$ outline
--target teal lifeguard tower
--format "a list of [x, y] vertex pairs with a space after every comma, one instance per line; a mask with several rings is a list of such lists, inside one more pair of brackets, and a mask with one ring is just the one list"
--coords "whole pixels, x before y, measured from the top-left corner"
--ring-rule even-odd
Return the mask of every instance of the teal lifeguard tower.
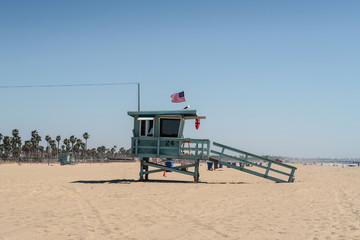
[[59, 153], [58, 159], [60, 163], [60, 165], [75, 165], [76, 163], [76, 162], [75, 158], [74, 158], [72, 153], [61, 153], [60, 155]]
[[[142, 111], [128, 112], [128, 115], [134, 117], [134, 123], [133, 136], [131, 140], [131, 146], [132, 156], [140, 158], [140, 180], [148, 180], [148, 174], [165, 171], [170, 171], [193, 176], [194, 182], [198, 182], [199, 178], [199, 161], [208, 159], [210, 150], [210, 141], [207, 139], [199, 139], [183, 138], [183, 133], [184, 125], [186, 120], [204, 119], [206, 117], [198, 116], [196, 110], [179, 110], [175, 111]], [[151, 159], [185, 160], [188, 164], [172, 167], [156, 163]], [[155, 168], [155, 170], [149, 170], [149, 166]], [[194, 167], [194, 172], [187, 169]]]
[[[277, 182], [293, 182], [296, 168], [290, 165], [250, 153], [215, 142], [213, 144], [214, 150], [210, 150], [210, 141], [206, 139], [183, 138], [183, 132], [185, 121], [190, 120], [194, 120], [198, 123], [205, 116], [198, 116], [196, 110], [175, 110], [173, 111], [131, 111], [127, 113], [134, 118], [134, 123], [133, 136], [131, 139], [131, 151], [133, 157], [138, 157], [140, 161], [140, 180], [149, 180], [149, 174], [166, 171], [170, 171], [178, 173], [192, 176], [195, 182], [199, 182], [199, 166], [200, 160], [209, 160], [215, 163], [215, 166], [224, 165], [230, 168], [268, 179]], [[182, 164], [178, 166], [169, 166], [158, 163], [157, 159], [176, 160], [182, 161]], [[187, 170], [193, 167], [193, 171]]]

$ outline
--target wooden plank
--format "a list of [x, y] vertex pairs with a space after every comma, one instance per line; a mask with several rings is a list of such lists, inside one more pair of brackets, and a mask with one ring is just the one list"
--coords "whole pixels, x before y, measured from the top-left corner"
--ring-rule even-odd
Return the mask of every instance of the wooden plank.
[[[206, 151], [209, 149], [205, 148], [199, 148], [193, 147], [195, 148], [179, 148], [183, 151], [190, 151], [188, 150], [193, 151], [195, 152], [198, 151], [204, 152], [204, 149]], [[170, 148], [165, 148], [168, 149]]]
[[153, 150], [158, 149], [162, 150], [160, 149], [171, 150], [178, 150], [178, 148], [176, 147], [165, 147], [167, 146], [159, 147], [159, 148], [156, 146], [140, 146], [137, 148], [142, 149], [155, 149]]
[[193, 176], [194, 176], [194, 172], [185, 171], [181, 170], [175, 168], [167, 167], [166, 166], [152, 163], [144, 163], [144, 165], [145, 165], [157, 168], [162, 169], [162, 171], [171, 171], [179, 173], [188, 175]]
[[[224, 153], [225, 149], [226, 148], [222, 148], [222, 150], [219, 157], [219, 161], [220, 161]], [[214, 152], [212, 149], [211, 152]]]
[[262, 177], [267, 179], [272, 180], [276, 182], [286, 182], [286, 181], [281, 179], [270, 176], [266, 176], [263, 174], [247, 169], [243, 169], [243, 171], [248, 173]]
[[219, 162], [219, 163], [229, 167], [232, 168], [242, 171], [243, 169], [241, 167], [230, 164], [228, 162], [220, 161]]
[[261, 177], [272, 180], [278, 182], [286, 182], [286, 181], [281, 179], [269, 176], [267, 176], [264, 174], [259, 173], [248, 169], [244, 169], [237, 166], [235, 166], [226, 162], [220, 161], [218, 162], [220, 163], [231, 168], [233, 168], [248, 173]]
[[[195, 164], [189, 164], [187, 165], [183, 165], [170, 168], [173, 169], [179, 169], [179, 170], [183, 168], [195, 167]], [[150, 174], [153, 173], [161, 172], [164, 170], [160, 169], [156, 169], [158, 170], [151, 170], [144, 173]], [[164, 166], [165, 165], [156, 164], [156, 165], [160, 166]], [[154, 164], [156, 163], [152, 163]], [[183, 169], [182, 171], [184, 171]]]
[[165, 170], [159, 169], [155, 170], [152, 170], [146, 171], [146, 174], [150, 174], [159, 172], [163, 172]]
[[[182, 156], [174, 155], [165, 155], [161, 154], [162, 159], [163, 158], [167, 158], [182, 159], [187, 159], [191, 160], [202, 159], [204, 159], [200, 157], [202, 156], [188, 155], [180, 155]], [[142, 157], [159, 158], [160, 156], [155, 154], [145, 153], [141, 153], [136, 156], [140, 158]]]
[[160, 139], [161, 142], [170, 141], [178, 141], [185, 142], [190, 141], [192, 143], [207, 143], [205, 144], [210, 145], [210, 140], [208, 139], [202, 139], [184, 138], [180, 138], [162, 137], [132, 137], [132, 139], [135, 139], [143, 141], [157, 141], [155, 140]]
[[270, 167], [270, 171], [274, 172], [288, 176], [292, 175], [289, 173], [288, 173], [278, 170], [271, 168]]
[[271, 167], [271, 162], [268, 162], [268, 164], [265, 174], [265, 176], [268, 176], [269, 171]]
[[[262, 166], [252, 162], [242, 159], [232, 156], [226, 154], [222, 154], [222, 156], [224, 156], [231, 159], [241, 162], [246, 163], [252, 166], [256, 166], [261, 168], [265, 168], [266, 170], [266, 167]], [[212, 150], [210, 151], [213, 153], [218, 154], [220, 155], [222, 153]]]
[[[175, 166], [170, 169], [178, 169], [188, 167], [194, 167], [195, 165], [195, 163], [191, 164], [176, 166]], [[150, 162], [146, 163], [143, 164], [147, 165], [152, 164], [152, 165], [161, 166], [166, 166], [164, 165]]]

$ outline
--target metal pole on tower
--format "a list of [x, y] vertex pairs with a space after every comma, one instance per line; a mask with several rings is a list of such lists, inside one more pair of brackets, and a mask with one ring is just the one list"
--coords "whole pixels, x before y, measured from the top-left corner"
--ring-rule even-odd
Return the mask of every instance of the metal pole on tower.
[[140, 111], [140, 82], [138, 82], [138, 111]]

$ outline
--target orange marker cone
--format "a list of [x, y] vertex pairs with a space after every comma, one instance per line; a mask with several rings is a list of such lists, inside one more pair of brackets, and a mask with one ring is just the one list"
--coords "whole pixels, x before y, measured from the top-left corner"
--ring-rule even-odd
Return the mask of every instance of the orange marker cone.
[[166, 177], [166, 171], [164, 171], [163, 176], [164, 177]]

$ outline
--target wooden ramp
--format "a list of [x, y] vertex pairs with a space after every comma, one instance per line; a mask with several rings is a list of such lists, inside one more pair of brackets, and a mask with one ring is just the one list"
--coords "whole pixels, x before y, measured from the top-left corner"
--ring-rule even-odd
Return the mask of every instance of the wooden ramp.
[[[297, 168], [290, 165], [286, 164], [263, 157], [237, 149], [224, 145], [214, 142], [212, 146], [219, 148], [219, 151], [211, 150], [211, 153], [215, 154], [218, 158], [210, 158], [210, 160], [215, 161], [228, 167], [261, 177], [277, 182], [294, 182], [294, 173]], [[240, 163], [237, 165], [235, 164]]]

